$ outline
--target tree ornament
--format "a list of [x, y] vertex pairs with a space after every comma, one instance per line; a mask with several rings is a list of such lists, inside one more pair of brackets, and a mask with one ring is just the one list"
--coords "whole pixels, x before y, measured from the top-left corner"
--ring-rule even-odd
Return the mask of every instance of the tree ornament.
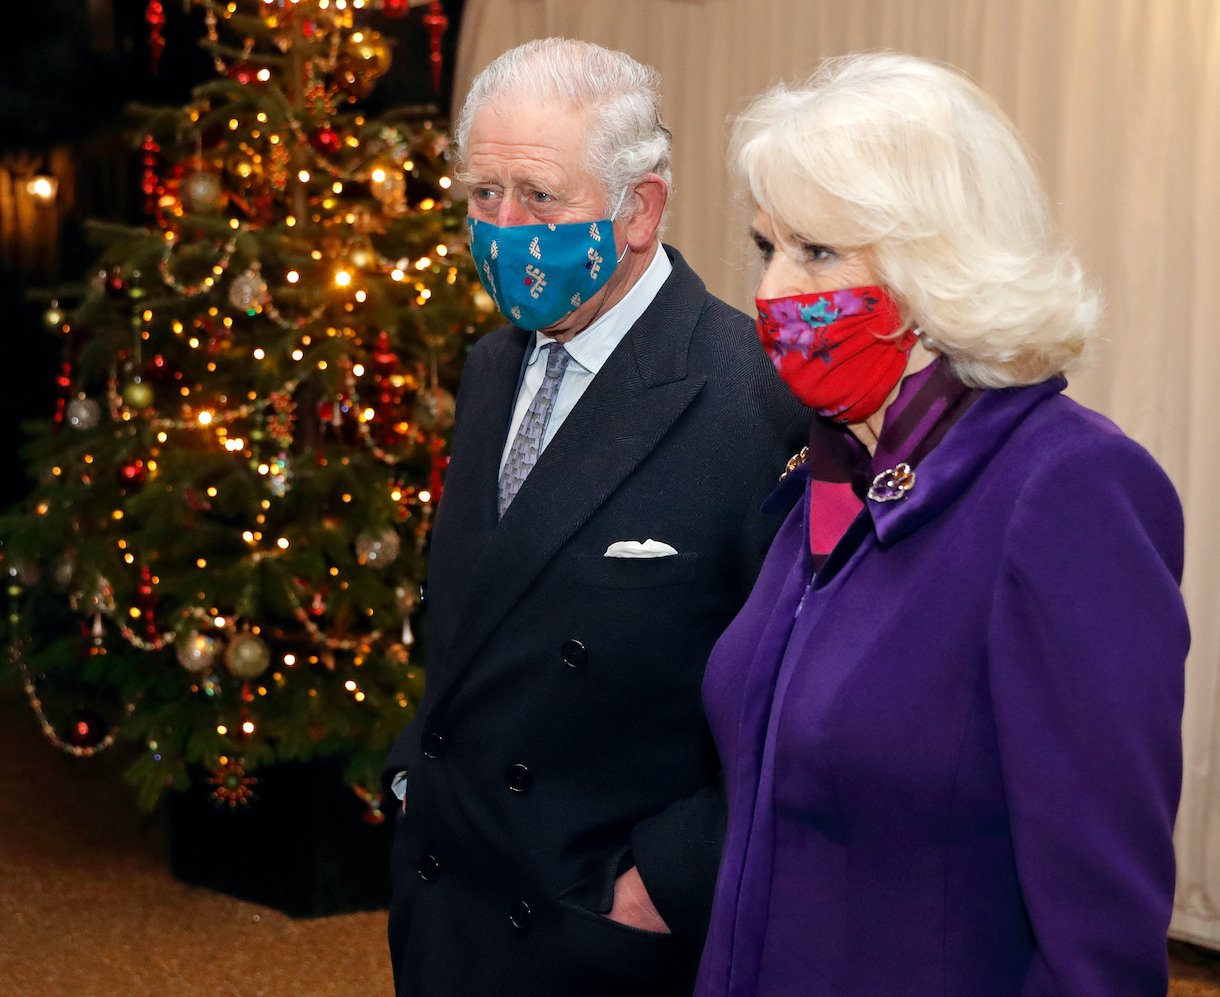
[[362, 565], [378, 569], [386, 567], [396, 559], [400, 551], [400, 540], [396, 531], [390, 526], [377, 531], [363, 532], [356, 537], [354, 545], [358, 562]]
[[422, 427], [429, 431], [438, 432], [446, 432], [453, 424], [455, 409], [455, 400], [453, 394], [438, 386], [429, 390], [421, 391], [417, 400], [417, 420]]
[[350, 35], [344, 43], [338, 58], [336, 72], [338, 85], [346, 95], [349, 101], [358, 101], [370, 95], [378, 78], [388, 69], [390, 62], [390, 48], [379, 32], [363, 29]]
[[158, 155], [160, 147], [152, 134], [147, 134], [142, 142], [143, 158], [143, 170], [141, 188], [145, 196], [145, 213], [151, 216], [155, 214], [159, 195], [163, 192], [164, 188], [158, 173]]
[[149, 44], [151, 68], [153, 75], [157, 75], [159, 68], [159, 61], [165, 46], [163, 31], [166, 21], [163, 5], [159, 0], [150, 0], [146, 8], [145, 19], [149, 26]]
[[99, 403], [88, 397], [79, 397], [68, 402], [65, 412], [65, 420], [71, 428], [82, 431], [87, 431], [92, 429], [99, 423], [101, 410]]
[[121, 490], [138, 489], [146, 483], [148, 474], [147, 464], [141, 459], [135, 458], [120, 464], [116, 473], [116, 477]]
[[249, 63], [241, 62], [233, 65], [229, 68], [227, 74], [230, 78], [243, 85], [249, 85], [258, 81], [258, 69]]
[[181, 184], [181, 196], [184, 207], [189, 211], [198, 214], [218, 214], [224, 206], [225, 195], [219, 175], [209, 170], [197, 170], [186, 175]]
[[83, 709], [74, 712], [65, 729], [62, 740], [77, 748], [95, 748], [105, 739], [110, 726], [100, 714], [93, 710]]
[[229, 301], [237, 308], [252, 316], [260, 314], [270, 301], [268, 286], [257, 265], [253, 265], [250, 269], [234, 278], [229, 289]]
[[241, 759], [222, 757], [220, 764], [209, 779], [209, 783], [214, 787], [210, 795], [215, 804], [232, 808], [247, 805], [255, 797], [254, 788], [257, 784], [257, 778], [248, 775]]
[[442, 62], [441, 39], [448, 26], [448, 19], [445, 15], [440, 0], [431, 0], [428, 12], [424, 15], [423, 23], [429, 35], [430, 43], [429, 61], [431, 65], [432, 75], [432, 84], [434, 92], [439, 91], [442, 71]]
[[409, 0], [383, 0], [382, 9], [384, 15], [390, 18], [401, 18], [407, 15], [410, 9], [410, 4]]
[[53, 332], [58, 330], [64, 323], [66, 316], [58, 301], [53, 299], [52, 301], [42, 316], [44, 326], [47, 330]]
[[342, 148], [343, 142], [342, 138], [334, 128], [328, 124], [315, 129], [310, 136], [309, 140], [314, 149], [321, 153], [334, 154]]
[[225, 654], [225, 662], [231, 673], [240, 678], [251, 679], [261, 675], [270, 664], [270, 652], [265, 642], [258, 636], [249, 632], [242, 632], [235, 636], [230, 642]]
[[180, 637], [176, 645], [176, 654], [179, 662], [183, 668], [192, 673], [206, 672], [213, 667], [218, 650], [218, 642], [215, 638], [193, 630]]
[[154, 396], [151, 386], [138, 377], [123, 387], [122, 394], [123, 401], [132, 409], [143, 410], [152, 407]]
[[397, 163], [388, 162], [374, 165], [370, 172], [369, 181], [370, 191], [380, 204], [385, 212], [392, 216], [401, 216], [407, 212], [406, 189], [406, 181], [403, 171]]
[[120, 300], [126, 297], [128, 289], [128, 280], [119, 265], [115, 265], [100, 274], [104, 289], [107, 295], [113, 299]]

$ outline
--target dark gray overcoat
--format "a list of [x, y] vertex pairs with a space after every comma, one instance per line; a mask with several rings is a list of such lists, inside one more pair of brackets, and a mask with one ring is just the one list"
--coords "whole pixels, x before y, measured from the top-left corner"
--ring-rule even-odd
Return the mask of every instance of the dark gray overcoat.
[[[547, 447], [502, 520], [496, 514], [498, 468], [530, 333], [511, 326], [487, 335], [470, 351], [458, 396], [453, 456], [433, 535], [426, 610], [426, 691], [416, 716], [388, 756], [385, 778], [408, 771], [407, 805], [397, 818], [389, 937], [399, 997], [593, 997], [689, 994], [706, 927], [723, 836], [724, 806], [719, 766], [702, 711], [700, 686], [709, 649], [745, 600], [779, 520], [758, 511], [789, 456], [803, 441], [809, 413], [794, 402], [765, 355], [748, 318], [710, 295], [678, 253], [667, 247], [674, 269], [648, 310], [620, 343]], [[607, 920], [615, 877], [634, 862], [673, 936], [639, 932]], [[678, 554], [655, 559], [616, 559], [604, 555], [615, 541], [652, 539], [672, 545]]]

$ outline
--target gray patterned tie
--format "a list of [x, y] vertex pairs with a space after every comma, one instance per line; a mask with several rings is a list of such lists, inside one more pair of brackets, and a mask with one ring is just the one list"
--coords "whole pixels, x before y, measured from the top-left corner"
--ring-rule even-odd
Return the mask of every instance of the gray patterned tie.
[[499, 514], [501, 518], [539, 457], [544, 434], [552, 412], [562, 378], [571, 357], [561, 344], [553, 342], [546, 347], [549, 351], [544, 379], [528, 408], [518, 429], [499, 479]]

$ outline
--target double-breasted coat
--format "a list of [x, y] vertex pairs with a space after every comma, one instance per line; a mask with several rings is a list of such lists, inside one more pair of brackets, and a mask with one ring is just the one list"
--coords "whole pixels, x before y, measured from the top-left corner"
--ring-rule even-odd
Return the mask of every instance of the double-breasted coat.
[[[804, 435], [809, 413], [794, 402], [764, 354], [749, 319], [713, 297], [675, 251], [668, 249], [674, 269], [646, 312], [621, 341], [545, 450], [501, 521], [496, 514], [498, 466], [531, 333], [510, 326], [486, 336], [470, 351], [459, 391], [451, 464], [433, 535], [426, 607], [426, 691], [417, 713], [386, 761], [386, 778], [407, 772], [406, 809], [397, 819], [389, 935], [398, 993], [420, 997], [689, 994], [707, 920], [723, 831], [723, 793], [699, 692], [708, 651], [745, 599], [779, 520], [759, 512], [762, 500]], [[614, 879], [634, 863], [673, 936], [638, 931], [608, 921]], [[671, 545], [678, 553], [652, 560], [605, 557], [616, 541], [650, 539]]]

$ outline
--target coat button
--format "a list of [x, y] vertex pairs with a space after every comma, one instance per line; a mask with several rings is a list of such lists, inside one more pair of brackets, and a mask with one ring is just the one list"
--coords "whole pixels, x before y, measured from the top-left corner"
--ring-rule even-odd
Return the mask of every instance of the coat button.
[[519, 901], [510, 915], [510, 922], [513, 927], [523, 931], [528, 929], [532, 920], [532, 912], [529, 904], [524, 901]]
[[444, 756], [447, 746], [445, 737], [436, 731], [430, 731], [425, 735], [422, 746], [423, 754], [430, 759], [438, 759]]
[[435, 881], [439, 874], [440, 868], [440, 864], [437, 858], [433, 855], [427, 853], [420, 861], [418, 869], [419, 876], [426, 882], [431, 882]]
[[508, 789], [517, 793], [526, 793], [532, 785], [533, 776], [531, 770], [523, 764], [516, 763], [507, 767], [505, 771], [505, 779]]
[[564, 664], [575, 669], [583, 668], [587, 665], [589, 656], [587, 648], [578, 640], [569, 638], [561, 647], [561, 657]]

